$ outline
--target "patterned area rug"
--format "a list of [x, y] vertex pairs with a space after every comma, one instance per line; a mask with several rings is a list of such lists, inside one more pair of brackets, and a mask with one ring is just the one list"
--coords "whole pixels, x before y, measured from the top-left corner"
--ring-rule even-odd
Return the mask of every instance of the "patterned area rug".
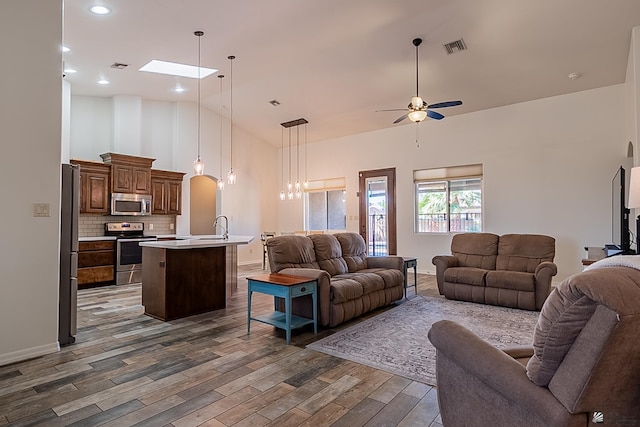
[[435, 361], [436, 351], [427, 338], [427, 334], [432, 324], [440, 320], [446, 319], [458, 322], [488, 342], [499, 348], [531, 344], [534, 329], [539, 313], [530, 311], [435, 298], [418, 296], [376, 316], [311, 344], [306, 347], [328, 354], [366, 365], [431, 385], [436, 385]]

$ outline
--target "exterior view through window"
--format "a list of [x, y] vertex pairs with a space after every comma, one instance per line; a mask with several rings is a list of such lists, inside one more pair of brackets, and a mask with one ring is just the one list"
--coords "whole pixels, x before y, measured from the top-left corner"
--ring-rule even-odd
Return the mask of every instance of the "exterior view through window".
[[[415, 230], [419, 233], [476, 232], [481, 232], [483, 227], [482, 212], [482, 165], [467, 166], [415, 171], [414, 176], [416, 198], [416, 219]], [[476, 172], [473, 176], [469, 176], [469, 172]], [[464, 174], [467, 176], [456, 176], [456, 174]], [[476, 175], [479, 169], [480, 175]]]

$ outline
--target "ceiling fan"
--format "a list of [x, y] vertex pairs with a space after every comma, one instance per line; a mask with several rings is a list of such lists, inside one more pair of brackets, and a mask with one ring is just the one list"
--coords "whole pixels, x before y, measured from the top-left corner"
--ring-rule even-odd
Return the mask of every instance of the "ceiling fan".
[[376, 110], [379, 111], [408, 111], [393, 122], [395, 124], [400, 122], [406, 118], [409, 118], [412, 122], [417, 123], [421, 122], [427, 117], [437, 120], [442, 120], [445, 116], [438, 112], [431, 110], [442, 108], [462, 105], [462, 100], [441, 102], [427, 105], [424, 101], [418, 94], [418, 79], [419, 75], [418, 70], [418, 48], [422, 42], [422, 38], [415, 38], [412, 42], [416, 49], [416, 95], [412, 97], [407, 109]]

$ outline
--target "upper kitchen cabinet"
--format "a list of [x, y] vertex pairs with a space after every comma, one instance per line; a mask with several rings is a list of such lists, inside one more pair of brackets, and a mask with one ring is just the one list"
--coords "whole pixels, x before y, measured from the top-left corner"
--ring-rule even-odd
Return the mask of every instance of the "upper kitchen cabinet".
[[155, 159], [112, 153], [105, 153], [100, 155], [105, 164], [111, 165], [111, 191], [115, 193], [144, 194], [152, 194], [151, 181], [151, 165]]
[[80, 179], [81, 183], [80, 196], [80, 213], [109, 214], [109, 202], [110, 166], [103, 163], [71, 159], [70, 163], [75, 164], [80, 166]]
[[159, 170], [151, 170], [152, 204], [152, 215], [163, 214], [180, 215], [182, 202], [182, 184], [185, 173]]

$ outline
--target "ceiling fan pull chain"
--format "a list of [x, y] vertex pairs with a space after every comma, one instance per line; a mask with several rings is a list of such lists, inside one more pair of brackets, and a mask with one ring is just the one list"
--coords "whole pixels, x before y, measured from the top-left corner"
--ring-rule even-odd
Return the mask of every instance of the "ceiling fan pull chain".
[[419, 123], [416, 123], [416, 148], [420, 148], [419, 135]]

